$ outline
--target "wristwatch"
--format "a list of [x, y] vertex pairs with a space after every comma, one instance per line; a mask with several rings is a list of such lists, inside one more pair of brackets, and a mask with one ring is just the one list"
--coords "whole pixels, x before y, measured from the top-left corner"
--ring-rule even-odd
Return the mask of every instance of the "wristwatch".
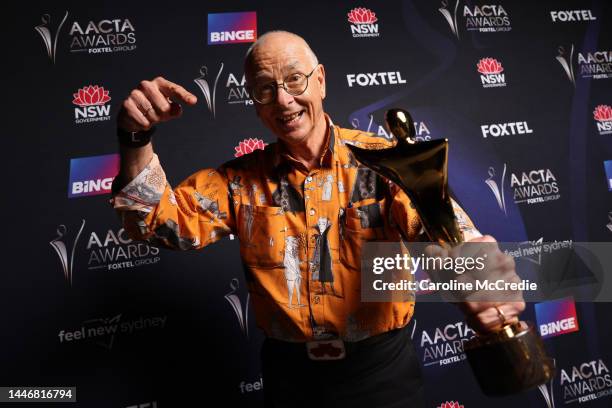
[[151, 140], [152, 135], [155, 131], [155, 127], [151, 127], [148, 131], [142, 131], [134, 132], [126, 131], [118, 127], [117, 132], [118, 140], [120, 145], [133, 148], [141, 147], [147, 145]]

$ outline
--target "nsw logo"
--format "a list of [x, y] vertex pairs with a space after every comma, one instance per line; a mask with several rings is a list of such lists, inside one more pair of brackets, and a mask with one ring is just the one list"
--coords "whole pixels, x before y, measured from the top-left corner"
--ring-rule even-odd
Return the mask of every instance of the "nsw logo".
[[596, 122], [597, 128], [600, 134], [601, 135], [612, 134], [612, 107], [607, 105], [598, 105], [593, 112], [593, 115]]
[[266, 144], [263, 140], [255, 138], [243, 139], [245, 140], [240, 141], [238, 145], [234, 147], [235, 150], [234, 157], [239, 157], [251, 153], [256, 150], [264, 150], [266, 145]]
[[352, 35], [354, 38], [365, 37], [377, 37], [380, 35], [379, 31], [379, 27], [376, 23], [378, 20], [375, 13], [371, 10], [363, 7], [353, 8], [347, 15], [350, 26]]
[[547, 338], [569, 333], [578, 331], [579, 329], [574, 299], [570, 297], [536, 304], [535, 309], [538, 328], [543, 338]]
[[248, 43], [257, 41], [257, 23], [256, 12], [234, 12], [230, 13], [220, 13], [208, 14], [208, 34], [207, 41], [208, 45], [213, 45], [239, 43]]
[[77, 124], [90, 122], [110, 120], [110, 104], [107, 103], [112, 99], [110, 98], [109, 91], [98, 85], [90, 85], [79, 89], [73, 95], [73, 99], [72, 103], [76, 106], [74, 110], [74, 117]]
[[105, 155], [70, 159], [70, 170], [68, 192], [68, 197], [72, 198], [84, 196], [90, 196], [110, 193], [112, 182], [119, 170], [119, 154]]
[[493, 58], [488, 57], [480, 59], [477, 65], [477, 69], [480, 74], [481, 83], [483, 88], [500, 87], [506, 87], [505, 74], [501, 73], [505, 70], [504, 69], [501, 63], [497, 60]]

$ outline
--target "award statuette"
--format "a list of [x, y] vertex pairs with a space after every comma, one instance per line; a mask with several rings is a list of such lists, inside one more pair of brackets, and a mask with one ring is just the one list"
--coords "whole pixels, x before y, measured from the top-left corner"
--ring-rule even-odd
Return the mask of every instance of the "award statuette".
[[[424, 229], [430, 240], [448, 248], [463, 243], [463, 237], [456, 220], [448, 190], [448, 140], [444, 139], [416, 142], [413, 122], [408, 112], [401, 109], [392, 109], [386, 112], [386, 125], [398, 141], [393, 148], [377, 150], [362, 149], [356, 146], [347, 145], [358, 161], [381, 176], [394, 182], [408, 195], [420, 217]], [[552, 361], [546, 354], [542, 340], [530, 323], [520, 322], [503, 326], [499, 332], [489, 333], [477, 333], [474, 338], [465, 343], [464, 348], [469, 362], [484, 394], [490, 396], [500, 396], [514, 393], [541, 385], [550, 380], [554, 374], [554, 367]], [[502, 322], [505, 317], [501, 314]]]

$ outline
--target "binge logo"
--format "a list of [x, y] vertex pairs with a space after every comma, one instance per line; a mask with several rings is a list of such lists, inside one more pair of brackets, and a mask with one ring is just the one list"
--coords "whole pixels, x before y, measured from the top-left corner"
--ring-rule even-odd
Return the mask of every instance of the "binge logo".
[[604, 164], [607, 181], [609, 191], [612, 191], [612, 160], [608, 160], [604, 162]]
[[112, 182], [119, 169], [119, 154], [111, 154], [98, 156], [71, 159], [70, 164], [69, 189], [68, 198], [106, 194], [110, 192]]
[[579, 327], [576, 313], [575, 304], [572, 297], [560, 299], [536, 304], [535, 309], [539, 331], [543, 338], [547, 338], [569, 333], [578, 331]]
[[208, 14], [208, 45], [214, 45], [234, 43], [244, 43], [255, 42], [257, 38], [257, 25], [256, 12], [235, 12], [233, 13], [220, 13]]

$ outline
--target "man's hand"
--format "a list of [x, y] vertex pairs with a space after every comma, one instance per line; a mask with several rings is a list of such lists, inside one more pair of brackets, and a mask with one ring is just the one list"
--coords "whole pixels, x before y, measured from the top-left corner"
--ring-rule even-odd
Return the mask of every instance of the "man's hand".
[[[525, 308], [525, 303], [523, 300], [522, 293], [513, 293], [512, 297], [514, 301], [507, 302], [501, 301], [466, 301], [459, 304], [460, 309], [465, 313], [468, 324], [476, 331], [481, 333], [494, 332], [499, 330], [506, 324], [515, 323], [519, 321], [518, 316]], [[507, 282], [516, 282], [520, 280], [515, 270], [515, 263], [512, 257], [507, 255], [500, 251], [494, 238], [490, 236], [483, 236], [467, 241], [471, 242], [495, 243], [493, 250], [487, 250], [486, 275], [497, 279], [501, 279]], [[490, 244], [486, 248], [492, 248]]]
[[131, 91], [129, 95], [123, 102], [120, 110], [118, 114], [118, 127], [126, 131], [133, 132], [144, 131], [148, 130], [155, 124], [173, 119], [181, 116], [182, 112], [181, 102], [190, 105], [195, 105], [197, 102], [197, 97], [186, 90], [181, 86], [167, 80], [161, 76], [150, 81], [144, 80], [140, 82], [139, 86]]

